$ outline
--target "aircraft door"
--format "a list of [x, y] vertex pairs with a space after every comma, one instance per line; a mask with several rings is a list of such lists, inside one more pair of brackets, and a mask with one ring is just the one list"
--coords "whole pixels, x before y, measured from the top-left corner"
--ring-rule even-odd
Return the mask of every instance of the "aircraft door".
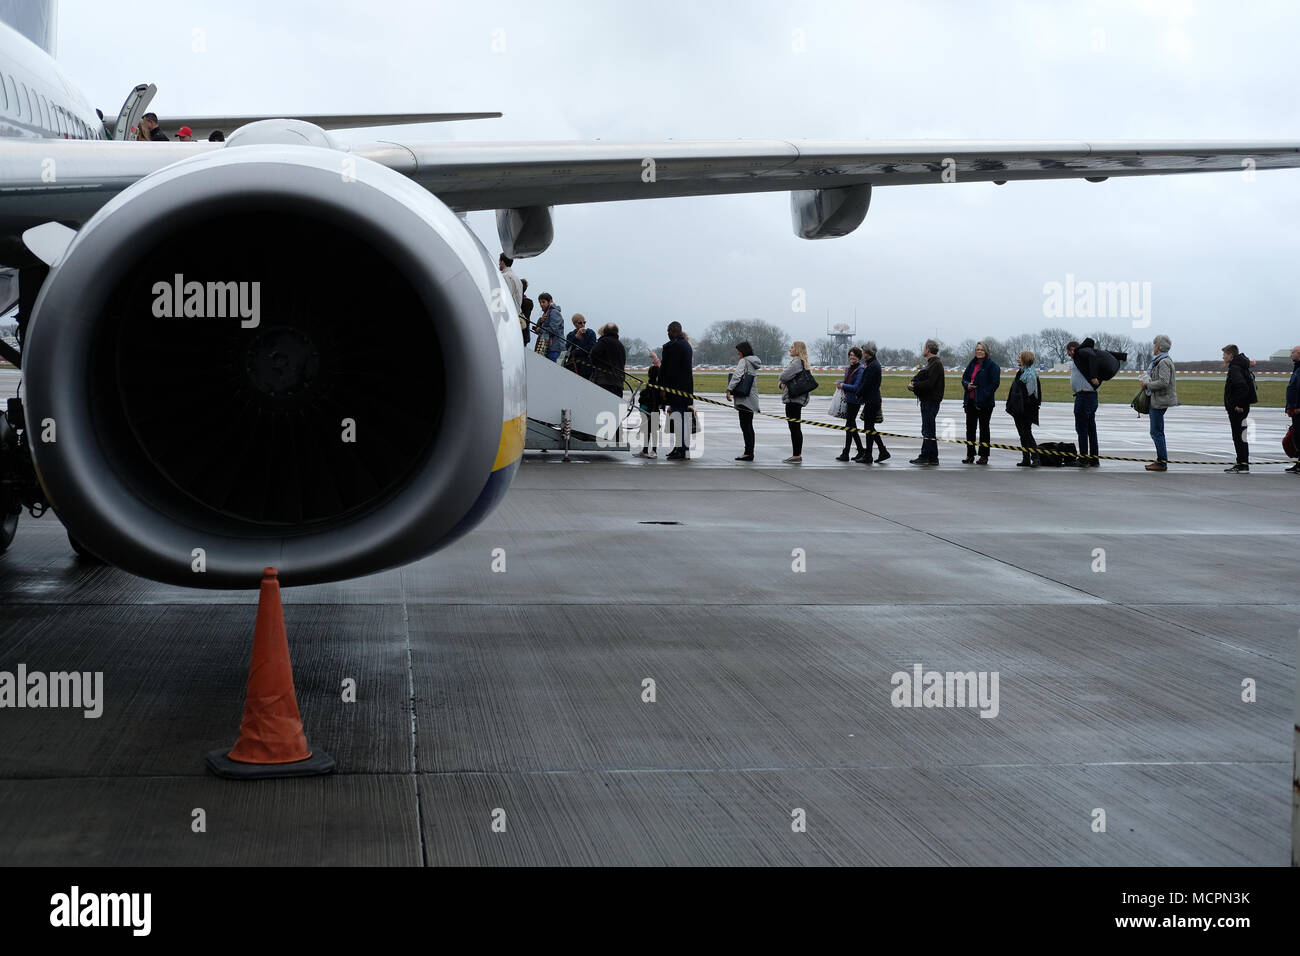
[[124, 140], [129, 138], [132, 129], [136, 128], [157, 91], [156, 84], [142, 84], [135, 87], [128, 95], [119, 114], [115, 127], [112, 132], [112, 138], [116, 140]]

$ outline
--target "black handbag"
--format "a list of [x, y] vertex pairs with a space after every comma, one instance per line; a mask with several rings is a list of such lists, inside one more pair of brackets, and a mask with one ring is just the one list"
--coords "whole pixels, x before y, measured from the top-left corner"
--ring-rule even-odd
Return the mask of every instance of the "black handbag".
[[793, 399], [812, 392], [818, 387], [818, 383], [807, 368], [802, 368], [787, 384], [787, 397]]
[[747, 397], [751, 394], [754, 384], [756, 376], [751, 372], [743, 375], [734, 388], [730, 389], [733, 397]]

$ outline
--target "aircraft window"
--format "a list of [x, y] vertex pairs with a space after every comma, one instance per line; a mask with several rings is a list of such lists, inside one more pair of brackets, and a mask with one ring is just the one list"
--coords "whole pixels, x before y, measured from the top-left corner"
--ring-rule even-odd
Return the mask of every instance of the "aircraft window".
[[51, 117], [47, 100], [43, 95], [38, 93], [37, 96], [40, 106], [40, 111], [45, 129], [53, 130], [55, 125]]
[[22, 106], [26, 106], [25, 118], [30, 119], [34, 118], [31, 99], [29, 90], [23, 82], [19, 81], [21, 91], [20, 102], [20, 114], [22, 111]]
[[9, 106], [9, 100], [8, 89], [4, 81], [4, 76], [0, 74], [0, 95], [3, 99], [3, 107], [6, 111]]
[[14, 78], [10, 75], [6, 75], [7, 83], [9, 91], [9, 98], [11, 102], [11, 108], [16, 116], [19, 111], [19, 100], [17, 88]]

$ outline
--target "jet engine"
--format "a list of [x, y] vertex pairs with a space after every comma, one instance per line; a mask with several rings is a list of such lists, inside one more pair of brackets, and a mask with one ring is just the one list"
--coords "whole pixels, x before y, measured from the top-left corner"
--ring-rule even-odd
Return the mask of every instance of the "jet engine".
[[513, 308], [493, 261], [464, 224], [436, 198], [392, 170], [336, 150], [300, 145], [248, 145], [198, 155], [153, 174], [120, 193], [86, 223], [55, 263], [36, 303], [24, 346], [26, 415], [36, 470], [47, 497], [75, 539], [96, 556], [133, 573], [174, 584], [211, 588], [257, 588], [263, 567], [275, 565], [287, 586], [362, 575], [416, 560], [469, 529], [500, 498], [517, 466], [525, 424], [522, 342]]

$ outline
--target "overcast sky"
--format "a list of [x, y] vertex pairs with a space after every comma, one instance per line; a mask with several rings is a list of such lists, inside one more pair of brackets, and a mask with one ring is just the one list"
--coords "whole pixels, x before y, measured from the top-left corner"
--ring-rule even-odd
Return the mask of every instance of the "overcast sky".
[[[184, 115], [500, 110], [504, 119], [418, 128], [411, 140], [906, 139], [1300, 139], [1300, 16], [1294, 3], [1048, 2], [795, 3], [455, 2], [232, 0], [213, 2], [62, 0], [57, 55], [65, 71], [106, 114], [115, 114], [130, 87], [144, 81], [159, 85], [153, 107], [163, 119]], [[832, 322], [857, 320], [859, 337], [913, 347], [929, 334], [951, 341], [1065, 325], [1082, 334], [1100, 326], [1146, 338], [1159, 331], [1173, 336], [1175, 359], [1211, 358], [1229, 340], [1257, 359], [1300, 341], [1295, 315], [1300, 222], [1300, 170], [1124, 180], [915, 186], [878, 189], [864, 225], [847, 238], [809, 242], [793, 236], [786, 193], [556, 207], [554, 244], [544, 255], [516, 264], [534, 292], [550, 290], [569, 316], [576, 311], [658, 344], [672, 318], [696, 335], [714, 320], [760, 316], [811, 342]], [[1062, 321], [1044, 317], [1044, 284], [1078, 280], [1151, 282], [1151, 327], [1134, 331], [1128, 319]], [[474, 213], [469, 221], [490, 250], [499, 248], [491, 213]], [[792, 290], [806, 289], [807, 312], [792, 311]]]

